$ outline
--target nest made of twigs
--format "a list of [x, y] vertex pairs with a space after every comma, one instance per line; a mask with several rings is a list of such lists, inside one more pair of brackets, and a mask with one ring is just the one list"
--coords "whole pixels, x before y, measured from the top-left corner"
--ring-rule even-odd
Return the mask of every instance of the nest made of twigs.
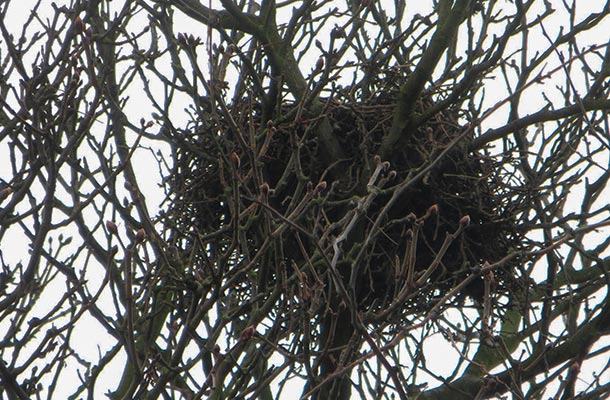
[[[294, 268], [330, 286], [331, 278], [322, 267], [312, 267], [310, 257], [323, 246], [331, 250], [331, 238], [337, 234], [337, 223], [356, 206], [354, 198], [363, 196], [364, 179], [383, 137], [391, 124], [393, 108], [387, 97], [372, 98], [362, 103], [337, 94], [332, 100], [326, 100], [323, 112], [348, 157], [331, 165], [321, 162], [319, 144], [312, 128], [322, 117], [297, 112], [298, 104], [287, 104], [279, 106], [272, 123], [261, 121], [261, 112], [248, 101], [233, 105], [231, 116], [249, 136], [238, 138], [234, 127], [223, 116], [195, 122], [187, 130], [177, 133], [176, 162], [170, 181], [172, 200], [167, 216], [183, 249], [193, 246], [195, 236], [209, 240], [201, 249], [200, 261], [212, 269], [210, 258], [234, 245], [237, 234], [240, 240], [234, 262], [255, 259], [273, 226], [284, 223], [298, 199], [294, 198], [299, 186], [308, 181], [314, 184], [340, 171], [345, 177], [342, 184], [329, 183], [325, 192], [317, 195], [315, 202], [299, 220], [291, 221], [312, 236], [307, 241], [297, 229], [290, 228], [282, 234], [280, 247], [272, 255], [261, 257], [255, 274], [257, 290], [266, 285], [280, 284], [280, 263], [287, 276], [294, 274]], [[492, 262], [501, 258], [517, 244], [518, 236], [513, 224], [515, 212], [502, 186], [501, 169], [494, 158], [481, 151], [472, 152], [469, 148], [470, 138], [466, 138], [447, 153], [423, 178], [407, 188], [385, 216], [386, 222], [370, 247], [354, 291], [360, 309], [381, 311], [394, 302], [405, 286], [404, 278], [397, 269], [408, 256], [414, 259], [416, 273], [422, 273], [436, 260], [448, 236], [458, 230], [466, 215], [469, 219], [469, 225], [443, 252], [435, 272], [424, 286], [412, 288], [404, 303], [396, 312], [401, 314], [407, 307], [421, 312], [438, 297], [478, 269], [486, 261]], [[458, 122], [464, 118], [456, 111], [446, 110], [410, 134], [406, 143], [393, 154], [389, 165], [395, 179], [377, 196], [367, 212], [361, 229], [351, 235], [350, 240], [361, 243], [375, 219], [392, 195], [392, 184], [410, 179], [412, 172], [436, 157], [465, 128]], [[259, 212], [250, 226], [243, 220], [236, 234], [236, 218], [252, 207], [261, 208], [261, 186], [266, 186], [266, 209]], [[350, 268], [349, 245], [337, 269], [347, 285]], [[463, 293], [480, 301], [483, 294], [481, 279], [476, 279]], [[500, 290], [508, 291], [511, 284], [511, 273], [497, 275]], [[418, 104], [421, 112], [434, 103], [430, 97]], [[255, 150], [244, 151], [244, 139]], [[302, 280], [295, 279], [296, 285], [303, 285]]]

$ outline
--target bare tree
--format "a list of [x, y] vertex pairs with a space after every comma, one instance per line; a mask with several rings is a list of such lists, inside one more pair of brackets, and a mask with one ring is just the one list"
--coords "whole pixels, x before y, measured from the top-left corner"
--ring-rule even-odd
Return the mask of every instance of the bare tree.
[[0, 2], [0, 179], [0, 326], [5, 335], [0, 345], [0, 398], [93, 398], [105, 393], [116, 399], [198, 398], [431, 399], [600, 399], [609, 395], [610, 286], [608, 224], [610, 38], [607, 31], [610, 3], [592, 5], [583, 13], [576, 2], [441, 0], [431, 2], [389, 1], [241, 1], [161, 0], [95, 1], [74, 0], [63, 4]]

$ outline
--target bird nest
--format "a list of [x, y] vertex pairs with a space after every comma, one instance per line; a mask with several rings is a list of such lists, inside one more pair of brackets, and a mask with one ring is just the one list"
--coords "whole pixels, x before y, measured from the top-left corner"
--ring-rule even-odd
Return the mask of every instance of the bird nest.
[[[258, 296], [265, 296], [280, 285], [287, 294], [307, 303], [314, 302], [330, 288], [343, 285], [362, 311], [370, 311], [371, 318], [399, 318], [407, 312], [426, 312], [441, 297], [469, 277], [476, 277], [460, 293], [481, 302], [483, 295], [483, 279], [477, 275], [483, 263], [497, 261], [518, 245], [519, 236], [514, 223], [517, 210], [512, 209], [504, 175], [506, 156], [500, 161], [482, 151], [471, 151], [471, 136], [464, 135], [466, 115], [457, 110], [445, 110], [414, 130], [388, 160], [381, 160], [375, 155], [392, 122], [393, 96], [378, 96], [366, 101], [354, 101], [347, 91], [322, 101], [321, 110], [315, 116], [307, 112], [308, 103], [285, 104], [269, 109], [247, 99], [226, 108], [198, 115], [186, 129], [173, 132], [176, 151], [174, 170], [169, 180], [171, 199], [166, 217], [175, 245], [191, 255], [196, 276], [207, 285], [220, 287], [230, 280], [243, 302]], [[324, 122], [338, 140], [345, 158], [325, 161], [317, 132]], [[508, 267], [496, 273], [497, 293], [508, 293], [514, 282]], [[433, 95], [419, 102], [417, 112], [422, 112], [434, 105]], [[415, 175], [438, 159], [435, 164], [414, 180]]]

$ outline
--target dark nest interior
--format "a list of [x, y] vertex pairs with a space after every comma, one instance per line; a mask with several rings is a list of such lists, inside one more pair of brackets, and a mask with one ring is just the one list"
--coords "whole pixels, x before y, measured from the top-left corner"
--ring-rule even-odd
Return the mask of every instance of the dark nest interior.
[[[265, 110], [255, 101], [246, 98], [224, 110], [207, 110], [195, 117], [187, 129], [173, 131], [176, 155], [174, 169], [169, 181], [170, 192], [167, 220], [174, 244], [195, 261], [191, 268], [208, 288], [220, 287], [233, 278], [233, 289], [243, 304], [268, 296], [278, 286], [296, 303], [320, 302], [322, 308], [335, 271], [355, 300], [360, 311], [367, 312], [372, 322], [377, 317], [397, 324], [405, 315], [425, 312], [466, 277], [477, 274], [484, 262], [496, 262], [518, 247], [519, 236], [514, 223], [518, 211], [512, 205], [506, 180], [506, 157], [498, 158], [470, 149], [471, 137], [466, 137], [444, 155], [441, 160], [420, 179], [409, 185], [391, 207], [385, 208], [398, 186], [436, 158], [456, 136], [463, 133], [468, 116], [461, 110], [444, 110], [410, 133], [406, 143], [397, 148], [376, 181], [379, 185], [374, 198], [362, 212], [361, 202], [368, 194], [367, 183], [378, 161], [375, 156], [383, 137], [390, 128], [395, 101], [391, 90], [385, 90], [386, 96], [367, 96], [367, 100], [354, 100], [349, 89], [333, 93], [332, 99], [321, 99], [322, 110], [312, 115], [307, 102], [296, 104], [287, 102]], [[346, 158], [325, 161], [316, 133], [325, 118], [340, 143]], [[479, 276], [462, 290], [452, 304], [461, 304], [464, 298], [482, 301], [484, 280]], [[508, 294], [515, 283], [510, 264], [495, 273], [496, 294]], [[416, 112], [422, 112], [434, 105], [434, 95], [430, 94], [419, 101]], [[446, 238], [457, 231], [469, 216], [469, 224], [451, 241]], [[354, 264], [359, 263], [357, 279], [349, 283]], [[346, 228], [358, 208], [361, 214], [353, 226]], [[432, 264], [436, 264], [426, 281], [419, 280]], [[339, 246], [333, 247], [334, 241], [344, 232], [348, 233]], [[382, 210], [386, 213], [377, 227], [373, 225]], [[341, 252], [331, 267], [337, 248]]]

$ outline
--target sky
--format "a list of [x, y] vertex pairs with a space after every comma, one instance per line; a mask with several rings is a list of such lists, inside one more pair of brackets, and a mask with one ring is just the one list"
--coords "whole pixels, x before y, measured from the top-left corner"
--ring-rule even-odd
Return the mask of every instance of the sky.
[[[168, 148], [158, 144], [144, 141], [145, 146], [161, 146], [152, 148], [143, 148], [137, 151], [138, 163], [141, 167], [136, 172], [139, 176], [142, 190], [147, 194], [145, 199], [151, 210], [155, 213], [163, 199], [163, 191], [159, 185], [159, 176], [154, 155], [156, 151], [169, 152]], [[93, 319], [85, 315], [74, 334], [73, 342], [86, 360], [94, 360], [114, 343], [111, 339], [100, 333], [100, 327]], [[446, 362], [446, 358], [436, 356], [451, 354], [457, 357], [455, 344], [445, 340], [439, 332], [438, 340], [430, 350], [429, 367], [440, 374], [446, 375], [450, 373], [454, 364]], [[28, 244], [18, 229], [13, 229], [0, 246], [6, 261], [10, 264], [20, 261], [27, 262]], [[18, 36], [28, 16], [27, 12], [36, 1], [13, 2], [8, 6], [12, 8], [6, 25]], [[141, 101], [142, 97], [136, 90], [126, 106], [125, 111], [136, 120], [140, 117], [148, 121], [154, 119], [150, 105]], [[533, 86], [526, 94], [520, 111], [525, 115], [533, 110], [537, 110], [546, 102], [539, 87]], [[488, 104], [492, 105], [503, 100], [506, 95], [501, 77], [497, 77], [495, 81], [490, 83], [485, 93]], [[500, 106], [484, 123], [484, 128], [500, 126], [506, 122], [506, 106]], [[11, 174], [9, 160], [1, 155], [7, 153], [7, 142], [0, 139], [0, 177], [9, 180]], [[98, 387], [101, 395], [115, 383], [120, 373], [120, 369], [111, 369], [104, 376]], [[530, 44], [531, 54], [548, 46], [548, 40], [543, 32], [533, 32]], [[602, 7], [595, 2], [577, 1], [578, 18], [586, 16], [593, 9]], [[410, 2], [408, 7], [413, 7], [412, 14], [425, 14], [426, 2]], [[563, 23], [558, 23], [545, 26], [548, 37], [553, 37], [561, 31]], [[592, 43], [599, 42], [599, 35], [608, 36], [603, 25], [597, 33], [593, 33], [590, 38]], [[37, 313], [43, 316], [54, 303], [42, 303], [38, 305]], [[561, 72], [557, 72], [557, 81], [552, 80], [545, 84], [547, 88], [554, 84], [566, 84]], [[184, 30], [199, 29], [199, 25], [184, 18], [183, 23]], [[101, 285], [103, 276], [87, 276], [92, 286]], [[175, 111], [178, 118], [186, 116], [179, 107], [189, 107], [187, 103], [175, 105]], [[557, 65], [545, 64], [543, 70], [548, 71], [561, 66], [557, 60]], [[61, 282], [53, 282], [58, 293], [66, 289]], [[574, 205], [580, 204], [581, 193], [573, 193]], [[581, 88], [586, 82], [571, 81], [577, 88]], [[51, 2], [46, 2], [41, 9], [51, 10]], [[115, 364], [120, 366], [125, 357], [119, 356]], [[311, 57], [310, 61], [312, 69], [318, 57]], [[566, 17], [558, 12], [557, 21], [561, 21]], [[52, 14], [40, 15], [42, 22]], [[520, 43], [510, 43], [515, 49], [519, 49]], [[140, 18], [143, 23], [147, 23], [144, 14]], [[66, 228], [66, 235], [70, 234], [70, 228]], [[600, 232], [601, 238], [608, 232]], [[414, 7], [421, 6], [422, 11]]]

